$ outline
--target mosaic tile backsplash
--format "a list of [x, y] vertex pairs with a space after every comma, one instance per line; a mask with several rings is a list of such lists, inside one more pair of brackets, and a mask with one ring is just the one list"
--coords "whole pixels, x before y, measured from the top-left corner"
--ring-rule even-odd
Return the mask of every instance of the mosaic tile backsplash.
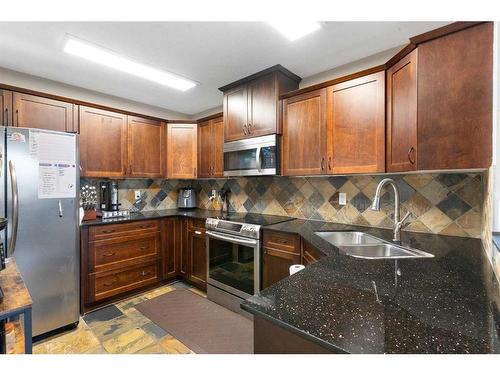
[[[259, 213], [377, 227], [392, 228], [394, 207], [393, 189], [389, 189], [382, 195], [380, 211], [372, 211], [370, 207], [378, 182], [385, 177], [395, 178], [400, 191], [403, 215], [409, 210], [412, 214], [408, 226], [403, 230], [477, 238], [481, 237], [481, 215], [483, 203], [483, 173], [453, 174], [421, 174], [368, 176], [364, 175], [323, 177], [260, 177], [186, 181], [172, 180], [127, 180], [119, 181], [119, 199], [123, 209], [151, 210], [176, 208], [178, 189], [184, 186], [193, 186], [197, 191], [198, 207], [205, 209], [218, 209], [218, 203], [208, 200], [212, 190], [219, 190], [223, 188], [230, 191], [229, 202], [229, 211]], [[347, 204], [343, 206], [339, 205], [339, 192], [347, 193]], [[136, 203], [134, 197], [134, 190], [141, 190], [141, 201]], [[98, 184], [97, 180], [82, 180], [82, 183]]]

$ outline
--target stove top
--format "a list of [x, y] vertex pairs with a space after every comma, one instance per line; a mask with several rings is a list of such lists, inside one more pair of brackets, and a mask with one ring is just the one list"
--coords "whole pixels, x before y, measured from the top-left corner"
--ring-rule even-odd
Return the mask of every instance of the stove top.
[[291, 220], [294, 219], [288, 217], [268, 215], [263, 214], [247, 213], [248, 214], [240, 213], [231, 213], [226, 216], [214, 216], [210, 218], [226, 221], [241, 223], [257, 225], [262, 226], [271, 225]]
[[277, 216], [257, 214], [246, 214], [232, 213], [226, 216], [215, 216], [207, 219], [205, 224], [207, 229], [213, 231], [226, 233], [234, 235], [258, 239], [260, 238], [260, 230], [262, 226], [270, 225], [292, 220], [292, 218]]

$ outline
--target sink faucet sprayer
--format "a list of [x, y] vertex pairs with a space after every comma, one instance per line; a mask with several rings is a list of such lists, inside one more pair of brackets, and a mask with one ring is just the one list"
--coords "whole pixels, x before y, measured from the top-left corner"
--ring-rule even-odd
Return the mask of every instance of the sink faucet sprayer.
[[400, 232], [405, 222], [412, 213], [408, 212], [406, 214], [401, 221], [400, 218], [400, 196], [399, 189], [394, 180], [390, 178], [385, 178], [378, 184], [371, 208], [371, 209], [376, 211], [380, 211], [380, 205], [381, 191], [387, 184], [391, 185], [394, 191], [395, 199], [394, 225], [393, 236], [393, 242], [401, 242]]

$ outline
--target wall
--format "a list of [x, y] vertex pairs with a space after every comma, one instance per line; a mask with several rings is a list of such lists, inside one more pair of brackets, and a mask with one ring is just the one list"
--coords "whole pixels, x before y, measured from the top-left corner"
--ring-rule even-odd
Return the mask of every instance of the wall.
[[[190, 181], [168, 180], [127, 180], [119, 181], [119, 199], [123, 208], [134, 208], [140, 210], [149, 210], [175, 208], [178, 188], [185, 186], [194, 186], [198, 193], [198, 207], [206, 209], [219, 209], [208, 199], [212, 189], [218, 190], [224, 188], [230, 191], [230, 210], [243, 213], [248, 212], [268, 214], [377, 227], [392, 228], [393, 202], [392, 192], [388, 190], [382, 197], [382, 210], [377, 212], [369, 209], [378, 182], [388, 175], [372, 176], [360, 176], [310, 177], [261, 177]], [[483, 189], [484, 175], [480, 173], [468, 174], [415, 174], [390, 176], [396, 180], [401, 193], [403, 215], [407, 211], [412, 212], [413, 216], [406, 230], [477, 238], [481, 237], [481, 220], [483, 201]], [[348, 203], [345, 207], [338, 204], [339, 192], [346, 192]], [[142, 202], [134, 204], [134, 189], [142, 190]], [[90, 180], [94, 185], [98, 181]], [[82, 185], [89, 182], [82, 180]]]
[[190, 119], [190, 117], [181, 113], [121, 98], [109, 95], [50, 80], [15, 71], [0, 67], [0, 83], [41, 92], [102, 105], [118, 109], [166, 119]]

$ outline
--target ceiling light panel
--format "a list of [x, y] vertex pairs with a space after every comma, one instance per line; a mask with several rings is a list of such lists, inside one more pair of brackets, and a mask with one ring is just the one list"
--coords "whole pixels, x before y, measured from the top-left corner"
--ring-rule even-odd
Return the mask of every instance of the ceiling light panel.
[[64, 47], [64, 52], [126, 73], [166, 86], [180, 90], [185, 91], [196, 86], [197, 83], [163, 70], [157, 69], [116, 54], [110, 51], [72, 37], [67, 39], [66, 43]]
[[270, 25], [276, 29], [292, 42], [304, 36], [320, 29], [321, 27], [320, 22], [311, 22], [289, 21], [279, 21], [275, 22], [269, 22]]

